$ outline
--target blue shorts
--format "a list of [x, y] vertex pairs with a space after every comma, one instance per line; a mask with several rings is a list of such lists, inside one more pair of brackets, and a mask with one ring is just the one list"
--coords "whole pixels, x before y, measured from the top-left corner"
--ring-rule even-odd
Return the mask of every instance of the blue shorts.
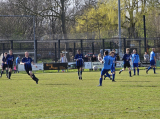
[[150, 63], [151, 66], [155, 66], [156, 64], [155, 65], [155, 60], [151, 60]]
[[102, 69], [101, 74], [102, 76], [106, 74], [106, 73], [110, 71], [110, 69]]
[[138, 63], [133, 63], [133, 67], [138, 67]]
[[115, 67], [112, 66], [111, 69], [111, 73], [115, 72]]

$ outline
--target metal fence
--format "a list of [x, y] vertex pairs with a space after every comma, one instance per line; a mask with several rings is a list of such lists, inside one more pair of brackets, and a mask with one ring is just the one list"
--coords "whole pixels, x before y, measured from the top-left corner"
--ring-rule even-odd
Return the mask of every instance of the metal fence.
[[[42, 41], [40, 40], [36, 40], [35, 45], [33, 40], [0, 40], [0, 53], [8, 52], [9, 49], [13, 49], [14, 53], [16, 56], [19, 55], [22, 57], [24, 56], [24, 52], [27, 51], [30, 53], [31, 57], [35, 60], [44, 62], [47, 61], [54, 62], [58, 62], [61, 56], [61, 54], [63, 51], [67, 51], [66, 55], [68, 60], [69, 61], [73, 61], [73, 59], [76, 54], [77, 49], [80, 49], [81, 51], [84, 55], [89, 54], [94, 54], [96, 55], [103, 52], [106, 49], [110, 50], [116, 49], [119, 54], [120, 58], [122, 58], [126, 48], [130, 48], [130, 52], [132, 52], [133, 49], [136, 49], [138, 54], [140, 55], [141, 60], [143, 60], [143, 55], [145, 51], [144, 40], [144, 38], [138, 39], [131, 39], [123, 38], [121, 39], [122, 43], [122, 50], [121, 48], [122, 53], [119, 52], [119, 39], [117, 38], [114, 38], [110, 39], [101, 39], [97, 40], [89, 39], [71, 39], [63, 40], [65, 39], [51, 40], [46, 40]], [[147, 51], [148, 53], [152, 50], [150, 49], [154, 47], [156, 48], [156, 52], [159, 53], [160, 42], [160, 38], [147, 38]], [[34, 53], [35, 55], [37, 57], [34, 57]], [[34, 49], [35, 46], [35, 51]]]

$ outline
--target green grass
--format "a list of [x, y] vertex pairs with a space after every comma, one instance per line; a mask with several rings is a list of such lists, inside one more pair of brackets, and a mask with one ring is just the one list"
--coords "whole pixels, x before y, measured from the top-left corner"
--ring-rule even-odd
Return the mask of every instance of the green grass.
[[36, 75], [40, 80], [38, 85], [25, 74], [13, 74], [11, 80], [7, 79], [4, 75], [0, 80], [0, 119], [52, 119], [56, 118], [69, 119], [90, 119], [94, 118], [97, 119], [101, 119], [105, 118], [110, 119], [116, 118], [117, 119], [139, 119], [146, 118], [159, 119], [160, 117], [160, 70], [157, 71], [158, 74], [154, 75], [152, 69], [147, 76], [144, 69], [140, 71], [140, 76], [129, 77], [128, 71], [123, 72], [120, 76], [117, 71], [116, 78], [116, 82], [114, 83], [107, 79], [108, 80], [103, 81], [103, 87], [97, 87], [99, 82], [99, 78], [100, 72], [83, 72], [83, 80], [79, 82], [76, 72], [60, 73], [37, 73]]

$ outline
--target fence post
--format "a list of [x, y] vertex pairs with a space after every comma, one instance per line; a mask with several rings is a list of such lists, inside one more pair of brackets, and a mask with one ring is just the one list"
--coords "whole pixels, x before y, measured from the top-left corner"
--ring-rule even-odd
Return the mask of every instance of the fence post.
[[94, 42], [92, 42], [92, 52], [94, 55]]
[[102, 40], [103, 48], [103, 54], [104, 52], [105, 46], [104, 39]]
[[74, 57], [76, 52], [75, 51], [76, 50], [75, 47], [75, 41], [74, 43]]
[[11, 40], [11, 45], [10, 49], [14, 50], [13, 49], [13, 40]]
[[141, 59], [141, 40], [139, 40], [139, 53]]
[[56, 42], [55, 43], [55, 62], [57, 62], [57, 53]]
[[125, 49], [126, 51], [126, 39], [124, 37], [123, 41], [124, 39], [124, 55], [126, 53]]
[[145, 19], [145, 15], [143, 15], [144, 28], [144, 48], [145, 52], [147, 51], [146, 44], [147, 46], [146, 41], [146, 28]]
[[35, 16], [33, 16], [33, 32], [34, 46], [34, 63], [37, 63], [37, 41], [35, 37], [36, 37], [35, 34]]
[[3, 42], [3, 58], [4, 56], [4, 51], [5, 47], [4, 49], [5, 46]]
[[83, 40], [81, 38], [81, 52], [83, 55]]
[[110, 49], [112, 52], [112, 42], [110, 40]]
[[34, 45], [34, 63], [37, 63], [37, 40], [35, 40]]
[[58, 40], [58, 59], [60, 59], [60, 40]]
[[19, 43], [20, 50], [21, 52], [21, 43]]

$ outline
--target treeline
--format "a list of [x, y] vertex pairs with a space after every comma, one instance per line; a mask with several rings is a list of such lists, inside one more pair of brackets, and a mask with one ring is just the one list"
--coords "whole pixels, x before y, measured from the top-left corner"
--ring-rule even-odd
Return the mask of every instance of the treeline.
[[[118, 8], [117, 4], [118, 0], [6, 0], [0, 2], [0, 15], [28, 15], [35, 16], [36, 39], [40, 40], [57, 39], [95, 39], [110, 38], [117, 37], [118, 31]], [[160, 37], [160, 0], [121, 0], [121, 13], [122, 35], [123, 37], [132, 38], [139, 38], [143, 37], [143, 15], [146, 15], [146, 19], [147, 37]], [[5, 17], [0, 17], [0, 39], [19, 39], [17, 40], [26, 39], [33, 39], [33, 18]]]

